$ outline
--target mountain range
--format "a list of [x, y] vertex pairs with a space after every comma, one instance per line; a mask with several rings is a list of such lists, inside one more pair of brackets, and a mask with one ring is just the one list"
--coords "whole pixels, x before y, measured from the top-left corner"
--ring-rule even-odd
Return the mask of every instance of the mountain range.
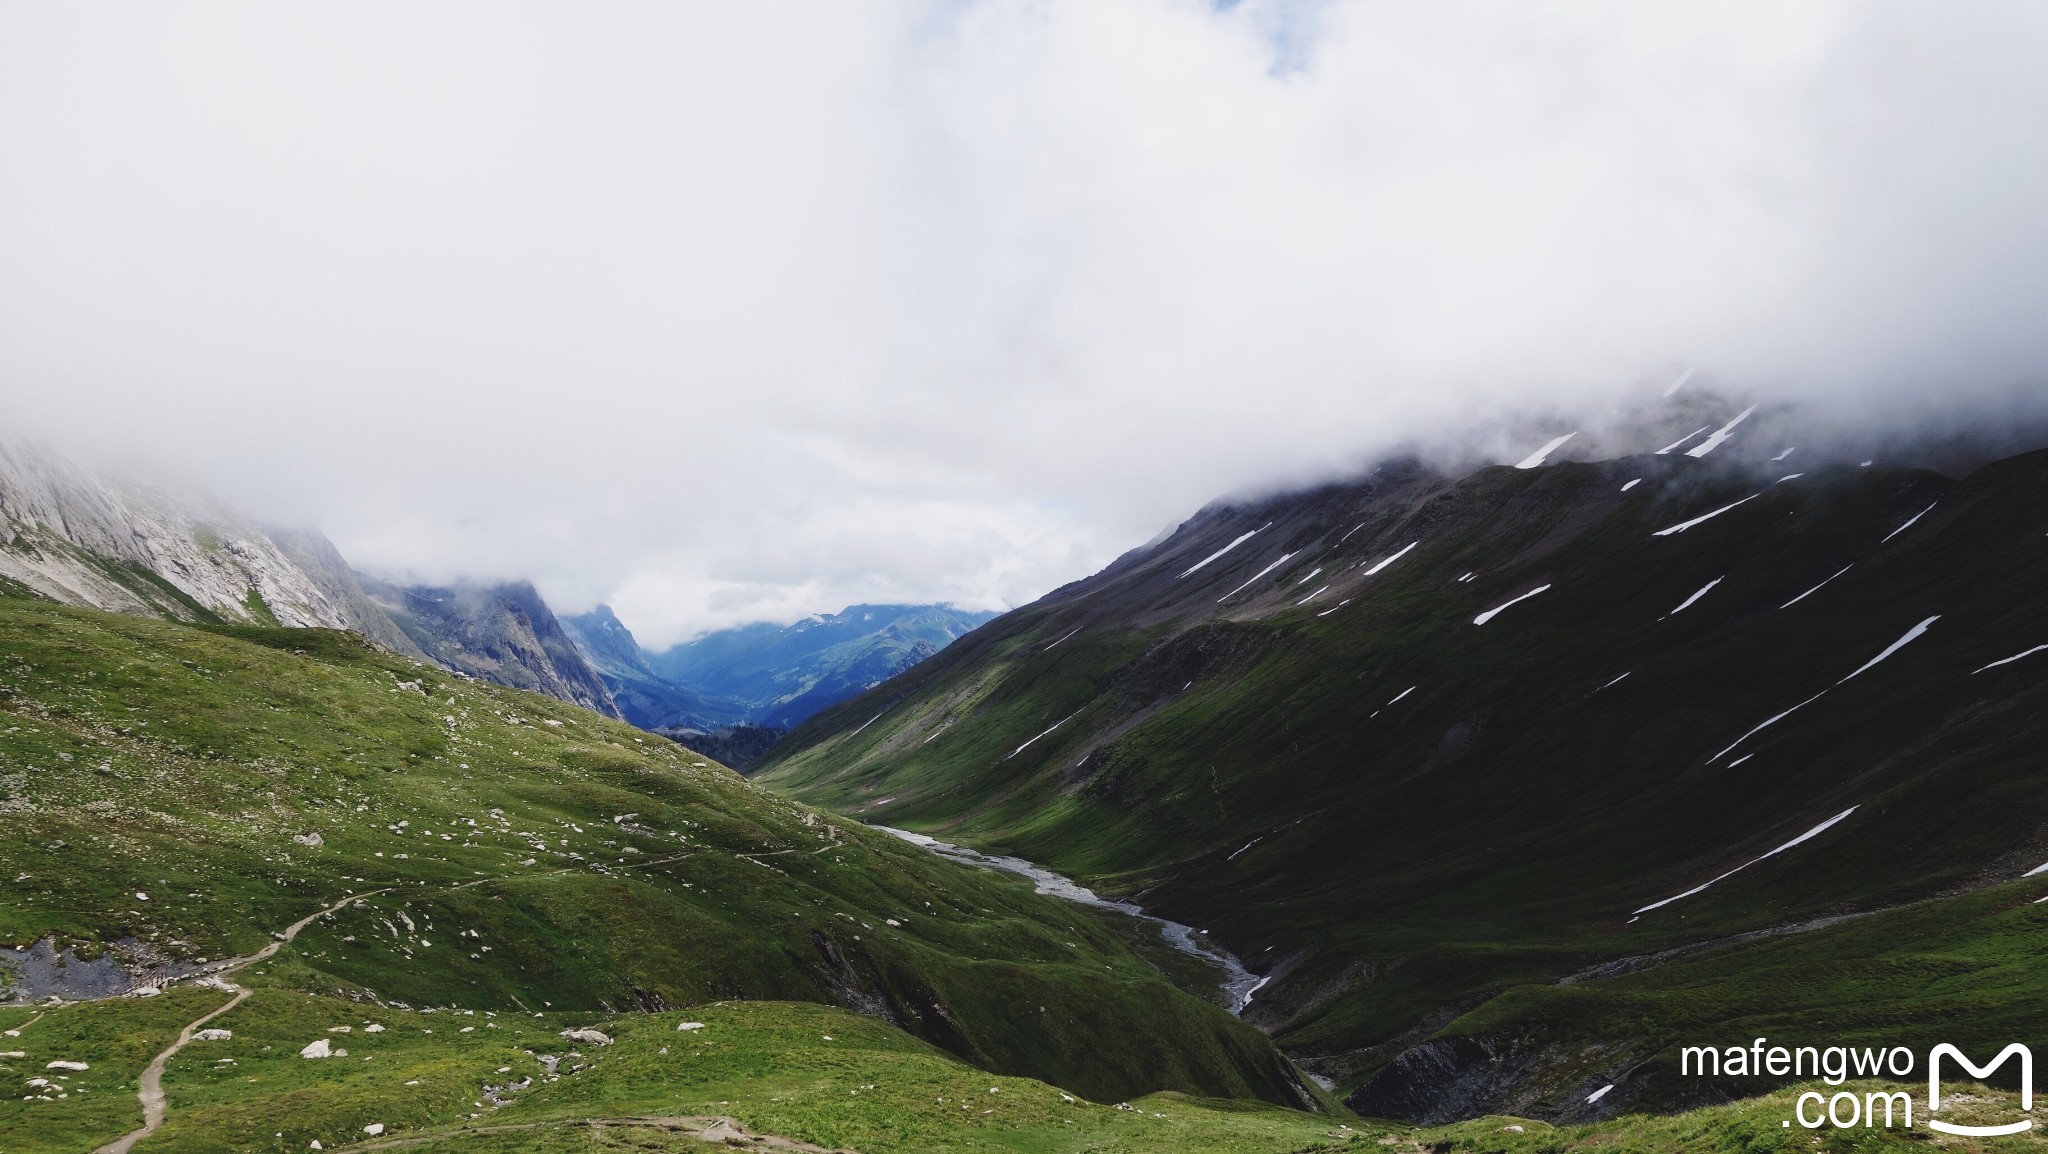
[[908, 668], [991, 616], [936, 606], [857, 606], [785, 627], [763, 624], [718, 631], [650, 656], [607, 606], [559, 619], [531, 584], [521, 581], [403, 584], [357, 572], [317, 530], [265, 527], [221, 503], [122, 478], [102, 478], [37, 445], [0, 443], [0, 578], [17, 590], [69, 604], [195, 623], [343, 628], [395, 651], [486, 682], [538, 692], [649, 728], [699, 735], [742, 724], [779, 730]]
[[1775, 1087], [1768, 1078], [1679, 1078], [1677, 1047], [1797, 1036], [1801, 1042], [1993, 1045], [2048, 1029], [2025, 944], [2048, 926], [2040, 864], [2048, 859], [2048, 764], [2041, 753], [2048, 679], [2048, 450], [1942, 472], [1890, 458], [1802, 450], [1778, 425], [1726, 411], [1680, 414], [1562, 460], [1560, 436], [1515, 466], [1454, 470], [1398, 459], [1352, 481], [1206, 507], [1164, 538], [986, 625], [919, 666], [802, 724], [770, 754], [757, 779], [814, 805], [1033, 861], [1211, 933], [1265, 979], [1245, 1016], [1365, 1115], [1435, 1123], [1504, 1113], [1568, 1123], [1731, 1100]]
[[[607, 607], [562, 619], [595, 665], [609, 677], [630, 685], [652, 682], [675, 687], [706, 705], [708, 721], [786, 728], [829, 706], [870, 689], [931, 656], [992, 617], [994, 613], [965, 611], [942, 605], [861, 605], [832, 614], [817, 614], [787, 626], [762, 623], [715, 631], [655, 653], [644, 653]], [[687, 725], [696, 720], [686, 713], [633, 717], [628, 718], [651, 729]]]

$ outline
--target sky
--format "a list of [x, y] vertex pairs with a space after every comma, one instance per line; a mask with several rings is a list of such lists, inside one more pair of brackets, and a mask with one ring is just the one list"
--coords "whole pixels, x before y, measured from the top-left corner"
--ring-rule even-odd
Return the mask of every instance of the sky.
[[318, 524], [361, 569], [428, 580], [530, 578], [561, 612], [609, 602], [647, 645], [874, 600], [1013, 606], [1096, 569], [1217, 497], [1358, 470], [1388, 448], [1653, 396], [1689, 365], [1738, 393], [1862, 419], [1924, 420], [1996, 396], [2048, 395], [2048, 7], [2035, 3], [1371, 3], [1348, 0], [943, 0], [710, 3], [0, 3], [0, 424], [90, 459], [177, 474], [274, 521]]

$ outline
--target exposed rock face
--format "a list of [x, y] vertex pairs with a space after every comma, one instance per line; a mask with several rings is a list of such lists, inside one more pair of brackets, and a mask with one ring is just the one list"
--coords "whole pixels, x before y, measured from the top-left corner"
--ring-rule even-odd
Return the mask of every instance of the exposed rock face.
[[616, 717], [622, 716], [606, 684], [591, 667], [534, 588], [526, 582], [403, 587], [357, 575], [366, 594], [422, 652], [439, 664], [482, 680], [543, 693]]
[[[51, 600], [127, 613], [193, 621], [353, 629], [374, 636], [375, 624], [301, 568], [269, 532], [227, 506], [138, 484], [95, 476], [43, 449], [0, 441], [0, 576]], [[299, 535], [331, 549], [316, 532]]]

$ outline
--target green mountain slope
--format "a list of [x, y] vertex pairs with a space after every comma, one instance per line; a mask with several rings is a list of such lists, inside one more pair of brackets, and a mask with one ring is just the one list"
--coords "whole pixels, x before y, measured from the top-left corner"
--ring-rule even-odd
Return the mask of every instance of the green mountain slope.
[[0, 904], [0, 963], [16, 1000], [97, 996], [198, 974], [263, 945], [286, 926], [354, 893], [360, 899], [310, 926], [265, 967], [272, 982], [373, 1007], [458, 1007], [501, 1011], [648, 1011], [729, 999], [808, 1001], [857, 1009], [990, 1070], [1040, 1078], [1101, 1100], [1164, 1089], [1301, 1102], [1293, 1076], [1258, 1033], [1166, 982], [1101, 917], [781, 799], [669, 743], [547, 697], [454, 679], [335, 631], [196, 628], [0, 597], [0, 868], [12, 882]]
[[[1614, 960], [1841, 913], [1880, 908], [2011, 880], [2048, 858], [2048, 781], [2040, 749], [2048, 653], [1982, 668], [2048, 641], [2048, 453], [1988, 465], [1965, 479], [1850, 465], [1795, 472], [1659, 456], [1445, 477], [1414, 466], [1387, 468], [1362, 482], [1206, 510], [1165, 541], [988, 625], [902, 677], [811, 721], [779, 746], [762, 780], [819, 805], [1033, 859], [1213, 932], [1271, 979], [1247, 1014], [1293, 1054], [1370, 1102], [1407, 1076], [1395, 1062], [1506, 992]], [[1557, 1120], [1609, 1116], [1637, 1101], [1675, 1104], [1628, 1076], [1594, 1105], [1592, 1074], [1553, 1056], [1456, 1099], [1458, 1113], [1482, 1113], [1542, 1085], [1526, 1108]], [[1418, 1117], [1457, 1080], [1448, 1074], [1403, 1107]], [[1582, 1003], [1557, 1003], [1556, 1012], [1599, 1017]], [[1731, 970], [1722, 992], [1751, 981]]]
[[[1257, 1154], [1351, 1147], [1354, 1130], [1332, 1119], [1255, 1103], [1196, 1099], [1165, 1092], [1124, 1105], [1091, 1101], [1042, 1082], [990, 1074], [873, 1019], [828, 1007], [782, 1002], [720, 1002], [680, 1012], [625, 1015], [414, 1012], [258, 986], [250, 999], [207, 1023], [230, 1038], [192, 1041], [168, 1062], [162, 1082], [171, 1104], [165, 1125], [137, 1149], [193, 1152], [374, 1148], [383, 1141], [429, 1150], [695, 1150], [758, 1146], [739, 1134], [869, 1154], [924, 1154], [936, 1150], [1034, 1152], [1101, 1150]], [[155, 999], [86, 1003], [46, 1013], [0, 1009], [0, 1025], [22, 1031], [9, 1044], [27, 1057], [0, 1060], [0, 1073], [30, 1076], [50, 1060], [84, 1061], [89, 1069], [46, 1078], [52, 1088], [0, 1106], [0, 1146], [15, 1154], [66, 1154], [85, 1149], [140, 1122], [132, 1086], [152, 1055], [174, 1038], [180, 1024], [229, 999], [222, 991], [180, 988]], [[598, 1045], [563, 1038], [564, 1028], [598, 1029], [613, 1041]], [[300, 1049], [322, 1038], [346, 1054], [303, 1060]]]

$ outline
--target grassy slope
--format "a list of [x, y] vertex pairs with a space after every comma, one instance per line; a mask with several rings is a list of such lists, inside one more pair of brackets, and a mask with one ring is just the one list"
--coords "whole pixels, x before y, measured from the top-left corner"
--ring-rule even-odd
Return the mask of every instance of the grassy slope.
[[1037, 896], [1019, 881], [958, 867], [847, 822], [781, 800], [670, 744], [548, 698], [453, 679], [332, 632], [247, 629], [207, 630], [0, 598], [0, 869], [15, 882], [0, 905], [0, 939], [22, 945], [49, 936], [90, 953], [127, 938], [173, 961], [250, 953], [273, 931], [352, 891], [365, 901], [308, 930], [272, 965], [268, 981], [388, 1005], [600, 1010], [685, 1006], [720, 998], [804, 1000], [862, 1007], [991, 1069], [1041, 1077], [1102, 1099], [1164, 1088], [1291, 1101], [1288, 1073], [1259, 1034], [1159, 977], [1097, 914]]
[[[1784, 1126], [1799, 1091], [1923, 1090], [1855, 1081], [1842, 1089], [1807, 1082], [1738, 1103], [1661, 1117], [1632, 1116], [1591, 1126], [1555, 1128], [1523, 1118], [1491, 1117], [1439, 1128], [1313, 1117], [1269, 1107], [1158, 1094], [1130, 1103], [1134, 1110], [1074, 1098], [1038, 1081], [989, 1075], [870, 1019], [825, 1007], [790, 1003], [722, 1003], [675, 1013], [624, 1016], [408, 1012], [268, 988], [214, 1024], [234, 1031], [231, 1040], [190, 1044], [169, 1066], [170, 1121], [142, 1150], [302, 1152], [316, 1139], [330, 1150], [368, 1142], [363, 1126], [382, 1122], [386, 1139], [425, 1139], [407, 1149], [511, 1154], [700, 1148], [669, 1126], [634, 1125], [629, 1119], [727, 1117], [758, 1133], [873, 1154], [967, 1151], [1043, 1154], [1095, 1151], [1266, 1154], [1316, 1150], [1468, 1151], [1527, 1154], [1573, 1151], [1755, 1154], [1926, 1149], [1928, 1131], [1809, 1131]], [[51, 1057], [88, 1061], [91, 1070], [64, 1076], [61, 1099], [0, 1101], [0, 1148], [15, 1154], [76, 1152], [140, 1119], [132, 1094], [134, 1075], [180, 1020], [225, 998], [215, 991], [181, 988], [156, 999], [79, 1004], [44, 1015], [7, 1042], [30, 1057], [0, 1061], [0, 1074], [26, 1074]], [[2003, 1121], [2012, 1114], [2010, 1092], [1951, 1087], [1949, 1121]], [[2040, 1136], [1983, 1141], [1940, 1138], [1941, 1148], [1958, 1151], [2039, 1150]], [[557, 1032], [571, 1025], [603, 1027], [617, 1039], [612, 1046], [571, 1045]], [[304, 1043], [323, 1036], [349, 1053], [317, 1062], [296, 1057]], [[0, 1027], [20, 1028], [34, 1012], [0, 1009]], [[509, 1105], [494, 1106], [483, 1090], [529, 1079], [530, 1087], [497, 1093]], [[562, 1058], [560, 1079], [548, 1081], [542, 1054]], [[684, 1020], [705, 1023], [701, 1031], [675, 1031]]]
[[[1343, 1140], [1339, 1122], [1266, 1106], [1158, 1095], [1139, 1100], [1135, 1111], [1077, 1098], [1043, 1082], [987, 1074], [879, 1022], [828, 1007], [780, 1002], [716, 1003], [681, 1012], [618, 1016], [408, 1012], [268, 988], [211, 1024], [234, 1031], [229, 1041], [194, 1042], [170, 1062], [164, 1082], [171, 1101], [169, 1122], [141, 1148], [164, 1151], [303, 1151], [317, 1138], [327, 1149], [369, 1140], [362, 1127], [382, 1122], [391, 1137], [455, 1131], [464, 1126], [538, 1125], [491, 1147], [472, 1139], [448, 1143], [451, 1150], [584, 1148], [585, 1136], [553, 1127], [586, 1118], [728, 1116], [756, 1132], [876, 1154], [940, 1150], [1039, 1151], [1294, 1151]], [[131, 1083], [157, 1040], [167, 1039], [178, 1016], [226, 999], [214, 990], [177, 990], [154, 1000], [78, 1004], [48, 1015], [11, 1041], [31, 1056], [12, 1065], [39, 1068], [50, 1055], [88, 1061], [92, 1070], [67, 1077], [68, 1099], [0, 1102], [0, 1148], [15, 1154], [75, 1151], [140, 1121]], [[569, 1025], [602, 1027], [617, 1040], [607, 1047], [571, 1043], [557, 1034]], [[317, 1037], [349, 1051], [345, 1056], [306, 1061], [297, 1052]], [[528, 1079], [530, 1087], [500, 1093], [509, 1106], [493, 1106], [483, 1090]], [[549, 1081], [541, 1054], [562, 1058], [558, 1080]], [[702, 1031], [677, 1032], [681, 1021], [702, 1022]], [[27, 1014], [0, 1012], [10, 1025]]]
[[[1266, 1021], [1300, 1054], [1354, 1055], [1330, 1072], [1359, 1078], [1393, 1055], [1386, 1044], [1438, 1012], [1595, 963], [1794, 919], [1918, 899], [2014, 875], [2042, 858], [2048, 777], [2037, 773], [2044, 681], [2025, 664], [1971, 678], [1977, 666], [2048, 638], [2036, 591], [2048, 575], [2038, 522], [2046, 459], [2033, 453], [1956, 484], [1931, 475], [1841, 471], [1789, 485], [1677, 537], [1650, 532], [1754, 491], [1744, 479], [1669, 460], [1485, 472], [1378, 517], [1346, 547], [1302, 557], [1268, 579], [1282, 589], [1304, 572], [1423, 543], [1333, 617], [1286, 605], [1192, 627], [1161, 621], [1157, 588], [1128, 575], [1019, 611], [901, 680], [798, 733], [765, 780], [815, 802], [1038, 859], [1118, 891], [1150, 886], [1146, 902], [1221, 932], [1249, 958], [1288, 958], [1293, 969], [1267, 993]], [[1739, 766], [1707, 759], [1745, 729], [1839, 679], [1924, 616], [1943, 620], [1911, 649], [1744, 748], [1760, 755]], [[1860, 811], [1792, 870], [1773, 862], [1631, 925], [1628, 911], [1716, 876], [1852, 804]], [[1546, 581], [1552, 591], [1477, 629], [1472, 615]], [[1778, 605], [1853, 560], [1857, 568], [1793, 611]], [[1887, 544], [1880, 538], [1938, 496], [1942, 505], [1911, 533]], [[1713, 577], [1724, 582], [1683, 616], [1659, 619]], [[1019, 755], [1016, 745], [1064, 717], [1069, 721]], [[1642, 472], [1654, 478], [1623, 498], [1619, 481]], [[1282, 543], [1241, 561], [1249, 574]], [[1349, 524], [1333, 514], [1326, 542]]]

